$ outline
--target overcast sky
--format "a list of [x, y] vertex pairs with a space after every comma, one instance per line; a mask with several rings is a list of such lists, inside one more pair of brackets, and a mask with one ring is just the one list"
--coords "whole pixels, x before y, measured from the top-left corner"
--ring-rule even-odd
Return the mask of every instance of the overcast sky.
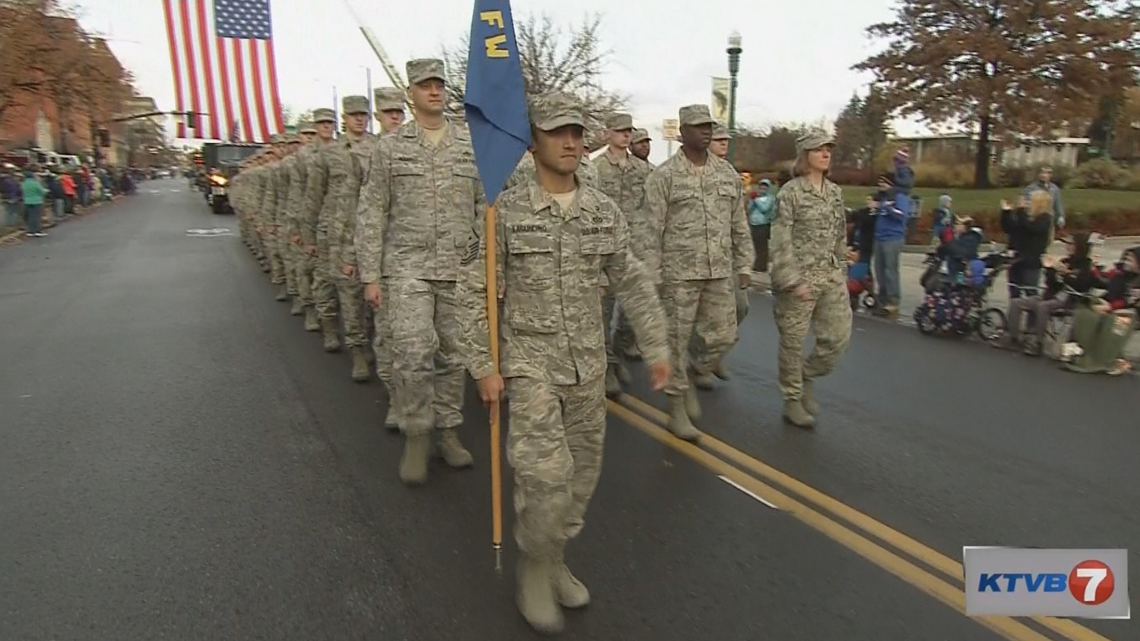
[[[792, 121], [811, 122], [833, 118], [856, 90], [862, 90], [870, 78], [849, 69], [876, 49], [864, 34], [865, 26], [891, 18], [891, 3], [881, 0], [815, 0], [768, 5], [734, 0], [584, 0], [515, 0], [512, 5], [517, 21], [530, 14], [548, 13], [560, 24], [578, 23], [590, 12], [602, 12], [604, 45], [613, 50], [606, 83], [630, 96], [635, 125], [647, 128], [655, 140], [654, 159], [664, 158], [665, 144], [661, 139], [661, 120], [675, 117], [679, 105], [711, 102], [711, 76], [728, 77], [726, 48], [729, 32], [737, 29], [744, 39], [738, 90], [738, 122], [756, 126]], [[366, 68], [370, 67], [374, 86], [391, 85], [342, 0], [272, 0], [272, 17], [281, 101], [296, 110], [332, 105], [334, 85], [341, 95], [366, 93]], [[174, 110], [174, 88], [160, 0], [71, 0], [78, 7], [84, 28], [108, 38], [111, 47], [135, 77], [141, 91], [154, 97], [162, 110]], [[400, 69], [409, 58], [436, 56], [444, 44], [454, 43], [470, 29], [472, 0], [350, 0]], [[914, 132], [914, 125], [901, 124], [900, 133]]]

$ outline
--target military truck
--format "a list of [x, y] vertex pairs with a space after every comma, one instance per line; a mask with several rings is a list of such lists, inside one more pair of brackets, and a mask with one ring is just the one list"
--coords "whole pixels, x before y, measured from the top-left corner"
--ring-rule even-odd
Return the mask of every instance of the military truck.
[[206, 143], [202, 149], [203, 162], [198, 177], [198, 187], [204, 193], [207, 203], [215, 214], [234, 213], [228, 201], [228, 183], [238, 172], [240, 164], [246, 159], [262, 149], [264, 145], [253, 143]]

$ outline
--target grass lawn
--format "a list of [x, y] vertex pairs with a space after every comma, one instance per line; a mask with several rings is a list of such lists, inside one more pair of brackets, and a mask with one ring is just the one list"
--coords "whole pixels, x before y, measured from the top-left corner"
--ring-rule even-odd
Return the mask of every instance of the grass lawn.
[[[1000, 201], [1004, 198], [1015, 204], [1021, 190], [1012, 188], [983, 190], [915, 188], [912, 193], [922, 199], [921, 207], [924, 212], [932, 210], [937, 204], [939, 195], [948, 194], [953, 200], [952, 209], [957, 213], [965, 215], [994, 214], [1000, 213]], [[1140, 213], [1140, 191], [1062, 189], [1062, 197], [1066, 213], [1088, 213], [1100, 210], [1123, 210]], [[863, 206], [867, 195], [876, 190], [872, 187], [858, 186], [843, 186], [844, 198], [848, 207], [858, 208]]]

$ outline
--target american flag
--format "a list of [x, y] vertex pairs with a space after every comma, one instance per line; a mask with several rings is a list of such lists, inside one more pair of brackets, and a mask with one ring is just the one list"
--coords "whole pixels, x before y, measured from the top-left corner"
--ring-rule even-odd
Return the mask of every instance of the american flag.
[[187, 128], [185, 122], [178, 123], [176, 135], [181, 138], [225, 139], [239, 130], [248, 141], [265, 142], [274, 134], [284, 131], [274, 54], [269, 0], [162, 0], [174, 75], [177, 111], [197, 112], [194, 129]]

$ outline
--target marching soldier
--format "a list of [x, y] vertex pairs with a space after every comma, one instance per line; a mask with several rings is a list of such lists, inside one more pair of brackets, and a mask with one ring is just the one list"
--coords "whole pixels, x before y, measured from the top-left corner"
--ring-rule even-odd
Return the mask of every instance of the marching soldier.
[[[651, 171], [649, 164], [631, 155], [628, 150], [634, 126], [630, 114], [618, 113], [610, 116], [607, 122], [608, 147], [592, 164], [596, 170], [598, 189], [612, 200], [617, 203], [627, 221], [637, 216], [643, 202], [645, 181]], [[604, 287], [602, 308], [607, 357], [606, 392], [612, 397], [621, 393], [621, 386], [629, 383], [629, 374], [615, 353], [614, 334], [611, 327], [614, 322], [615, 305], [616, 299], [611, 289]]]
[[276, 300], [283, 302], [298, 295], [298, 287], [295, 276], [295, 257], [291, 237], [295, 222], [289, 215], [290, 168], [296, 161], [295, 153], [301, 148], [302, 141], [298, 134], [288, 134], [286, 155], [280, 162], [275, 170], [275, 180], [277, 192], [277, 209], [278, 231], [277, 240], [282, 260], [286, 285], [285, 291], [279, 291]]
[[316, 126], [310, 119], [298, 123], [298, 134], [302, 146], [294, 155], [290, 165], [288, 178], [289, 190], [287, 195], [285, 216], [288, 223], [287, 237], [289, 250], [292, 256], [292, 268], [296, 291], [292, 301], [291, 315], [299, 316], [305, 313], [307, 307], [312, 306], [311, 276], [310, 258], [305, 249], [301, 228], [302, 220], [300, 213], [303, 203], [308, 155], [317, 136]]
[[[772, 225], [772, 290], [775, 295], [774, 315], [779, 333], [779, 385], [784, 398], [784, 419], [796, 427], [812, 428], [819, 410], [814, 394], [813, 380], [830, 373], [848, 345], [852, 329], [852, 315], [846, 285], [846, 214], [841, 189], [825, 177], [831, 160], [832, 137], [822, 130], [812, 129], [797, 139], [798, 156], [793, 172], [797, 176], [780, 189], [776, 217]], [[814, 330], [815, 342], [811, 355], [805, 360], [802, 348], [809, 329]]]
[[651, 168], [655, 167], [648, 160], [651, 150], [651, 139], [646, 129], [636, 128], [633, 132], [630, 145], [630, 151], [632, 155], [650, 164]]
[[278, 194], [278, 167], [281, 160], [285, 157], [288, 146], [288, 140], [279, 134], [273, 144], [274, 155], [272, 162], [266, 165], [264, 172], [259, 219], [263, 241], [269, 264], [271, 281], [278, 290], [278, 299], [285, 293], [285, 281], [284, 264], [280, 249], [279, 236], [280, 230]]
[[[469, 131], [445, 118], [444, 64], [439, 59], [418, 59], [407, 62], [408, 88], [416, 118], [380, 140], [374, 150], [358, 208], [356, 254], [367, 300], [377, 309], [388, 306], [394, 360], [393, 380], [405, 445], [400, 465], [400, 478], [407, 484], [419, 484], [427, 481], [433, 430], [439, 430], [439, 452], [451, 468], [469, 467], [473, 458], [460, 442], [456, 431], [463, 421], [464, 374], [461, 357], [455, 291], [460, 256], [473, 220], [487, 206], [475, 166]], [[383, 298], [382, 281], [388, 287], [388, 298]]]
[[673, 376], [665, 389], [670, 405], [669, 428], [677, 437], [692, 441], [699, 440], [700, 433], [691, 421], [700, 419], [699, 401], [689, 382], [689, 348], [694, 331], [702, 337], [706, 347], [703, 361], [690, 365], [697, 374], [705, 373], [732, 346], [736, 335], [735, 302], [733, 274], [738, 274], [740, 287], [750, 286], [753, 251], [745, 217], [742, 183], [730, 164], [708, 152], [714, 120], [705, 105], [691, 105], [680, 108], [682, 149], [651, 173], [645, 184], [644, 214], [637, 221], [645, 232], [637, 235], [646, 245], [641, 255], [661, 284], [662, 301], [668, 320]]
[[[517, 569], [517, 605], [524, 618], [539, 632], [556, 633], [565, 625], [561, 607], [581, 608], [591, 601], [587, 587], [571, 573], [565, 562], [564, 545], [582, 531], [587, 505], [597, 485], [602, 460], [606, 417], [605, 382], [606, 361], [599, 280], [604, 274], [641, 338], [655, 388], [660, 389], [670, 377], [664, 318], [652, 280], [632, 251], [629, 232], [622, 210], [614, 201], [575, 178], [583, 148], [584, 117], [575, 97], [557, 92], [533, 97], [530, 108], [536, 176], [502, 194], [497, 201], [497, 234], [493, 248], [482, 235], [483, 224], [476, 222], [462, 260], [461, 300], [464, 354], [485, 403], [497, 402], [506, 390], [512, 406], [507, 458], [514, 470], [515, 538], [520, 551]], [[503, 303], [501, 374], [496, 374], [490, 353], [486, 297], [485, 261], [488, 251], [496, 252]]]
[[[336, 144], [333, 138], [336, 118], [333, 109], [319, 108], [314, 111], [314, 123], [317, 130], [317, 140], [307, 156], [305, 174], [306, 182], [302, 204], [298, 215], [305, 251], [310, 256], [311, 272], [310, 288], [312, 296], [313, 306], [306, 310], [305, 330], [322, 331], [325, 351], [334, 352], [340, 350], [340, 340], [337, 324], [337, 297], [336, 284], [331, 271], [328, 250], [326, 197], [328, 193], [328, 166], [326, 162], [327, 152]], [[330, 207], [335, 203], [329, 199], [328, 203]]]

